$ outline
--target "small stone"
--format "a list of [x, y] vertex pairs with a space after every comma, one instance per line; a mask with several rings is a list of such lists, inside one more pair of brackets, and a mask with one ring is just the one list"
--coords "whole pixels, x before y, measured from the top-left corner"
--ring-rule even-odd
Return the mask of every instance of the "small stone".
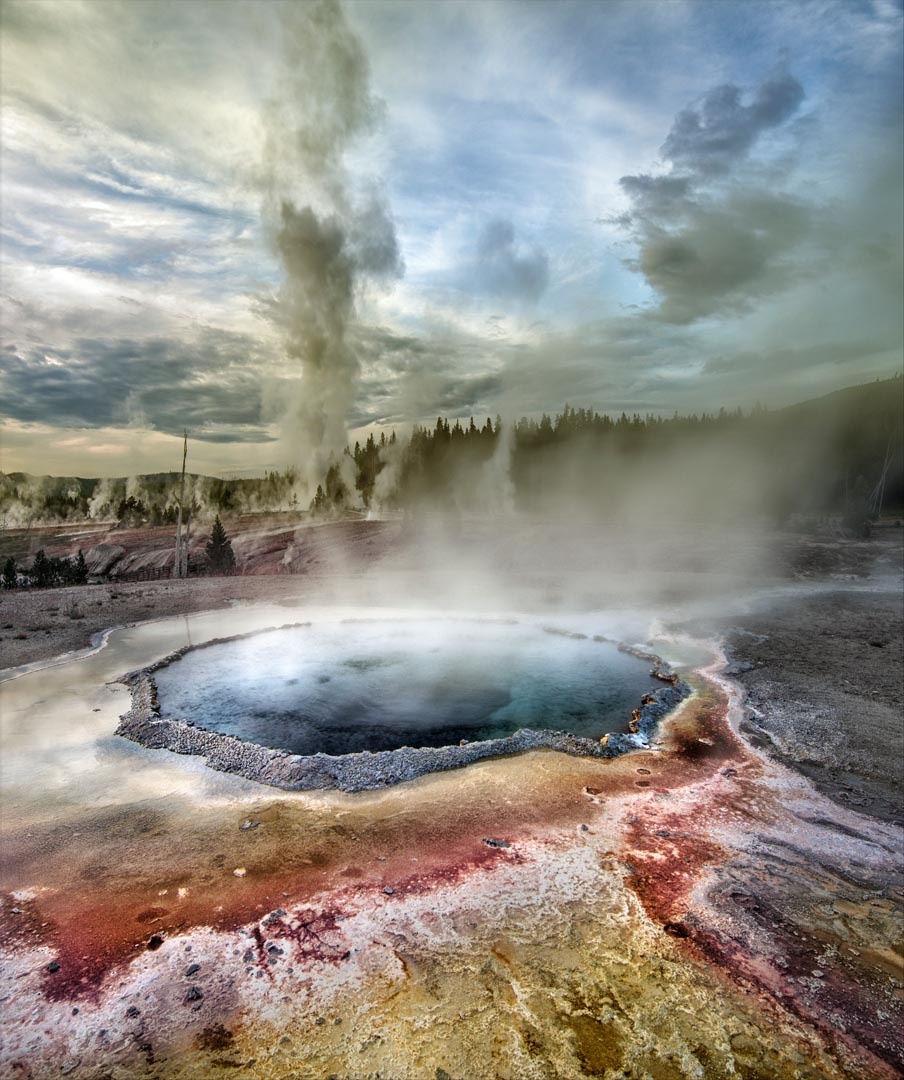
[[196, 986], [192, 986], [188, 991], [185, 998], [185, 1002], [193, 1002], [200, 1001], [203, 997], [203, 993], [200, 988]]
[[190, 977], [197, 973], [200, 969], [200, 964], [196, 963], [193, 963], [186, 969], [185, 974], [188, 977]]
[[325, 1017], [318, 1017], [315, 1019], [315, 1023], [318, 1027], [324, 1025], [326, 1022]]
[[48, 972], [53, 973], [57, 972], [60, 968], [60, 964], [56, 961], [53, 961], [47, 964], [46, 968]]
[[487, 838], [483, 838], [483, 843], [492, 848], [497, 848], [502, 849], [512, 847], [509, 841], [503, 839]]
[[261, 824], [260, 821], [253, 821], [250, 819], [246, 819], [240, 827], [241, 831], [245, 831], [256, 828]]
[[243, 867], [239, 867], [234, 869], [233, 874], [238, 878], [243, 878], [246, 874], [246, 869]]
[[385, 886], [383, 889], [384, 894], [389, 895], [394, 895], [394, 889], [389, 886]]
[[589, 831], [589, 827], [586, 823], [582, 823], [579, 829], [583, 832]]
[[19, 907], [15, 907], [11, 909], [11, 913], [14, 914], [22, 914], [22, 909], [17, 908]]
[[131, 1018], [135, 1018], [139, 1016], [140, 1012], [138, 1008], [134, 1005], [129, 1007], [126, 1011], [126, 1017]]
[[73, 1007], [72, 1011], [72, 1015], [78, 1015], [80, 1011], [78, 1007]]
[[334, 1025], [341, 1025], [343, 1021], [342, 1022], [342, 1018], [336, 1018], [334, 1021]]
[[154, 934], [147, 940], [146, 948], [150, 951], [155, 951], [161, 947], [164, 942], [164, 940], [162, 936], [158, 934]]

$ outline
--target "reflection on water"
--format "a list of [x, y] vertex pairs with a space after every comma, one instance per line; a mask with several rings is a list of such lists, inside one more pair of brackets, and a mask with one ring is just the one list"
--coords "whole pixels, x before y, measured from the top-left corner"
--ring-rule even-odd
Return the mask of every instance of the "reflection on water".
[[524, 727], [554, 729], [596, 738], [608, 731], [626, 731], [631, 712], [651, 687], [647, 662], [619, 652], [613, 645], [588, 638], [546, 633], [532, 624], [430, 619], [407, 621], [348, 622], [288, 628], [192, 652], [156, 674], [163, 716], [189, 719], [207, 728], [299, 754], [388, 750], [404, 746], [439, 746], [501, 737]]

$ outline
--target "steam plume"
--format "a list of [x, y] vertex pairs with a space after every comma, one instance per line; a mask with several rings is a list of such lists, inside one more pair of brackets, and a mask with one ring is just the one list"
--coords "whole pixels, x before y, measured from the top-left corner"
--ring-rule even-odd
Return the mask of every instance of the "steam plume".
[[348, 332], [356, 316], [356, 302], [367, 287], [396, 277], [403, 271], [394, 226], [385, 202], [372, 182], [356, 182], [347, 171], [343, 158], [356, 139], [372, 130], [381, 110], [371, 94], [366, 57], [335, 0], [325, 0], [315, 5], [293, 5], [283, 13], [287, 72], [268, 114], [264, 178], [267, 194], [265, 212], [285, 276], [274, 305], [274, 315], [285, 336], [287, 355], [299, 364], [302, 377], [298, 395], [289, 402], [281, 418], [283, 445], [298, 470], [300, 484], [308, 498], [332, 462], [341, 465], [347, 440], [346, 420], [354, 399], [361, 364]]

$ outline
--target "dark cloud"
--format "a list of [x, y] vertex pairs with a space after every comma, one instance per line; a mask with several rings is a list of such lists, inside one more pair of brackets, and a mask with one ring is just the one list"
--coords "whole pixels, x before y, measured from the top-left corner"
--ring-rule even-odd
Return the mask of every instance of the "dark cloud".
[[76, 338], [68, 348], [36, 347], [6, 349], [0, 379], [3, 414], [20, 422], [45, 422], [50, 418], [58, 425], [91, 428], [135, 424], [178, 435], [187, 427], [195, 438], [213, 442], [267, 441], [270, 436], [261, 423], [259, 379], [250, 365], [257, 347], [249, 337], [207, 329], [193, 342], [160, 338], [145, 340]]
[[498, 218], [487, 223], [480, 232], [477, 243], [476, 281], [481, 290], [491, 295], [533, 303], [537, 301], [547, 288], [549, 276], [549, 262], [547, 254], [540, 247], [524, 248], [517, 244], [515, 230], [511, 221]]
[[757, 88], [749, 105], [742, 104], [742, 89], [729, 83], [713, 88], [704, 95], [699, 105], [680, 111], [662, 148], [663, 157], [679, 168], [703, 175], [721, 174], [729, 171], [735, 162], [744, 157], [762, 133], [780, 125], [797, 111], [804, 98], [804, 89], [788, 71], [779, 71], [768, 78]]
[[641, 271], [661, 299], [658, 315], [669, 322], [684, 323], [717, 311], [743, 311], [758, 297], [776, 291], [786, 281], [793, 268], [785, 260], [808, 231], [810, 213], [803, 204], [790, 198], [749, 191], [734, 193], [724, 200], [686, 208], [681, 226], [663, 227], [646, 220], [642, 227], [642, 241], [637, 259], [628, 263]]
[[680, 324], [721, 312], [746, 310], [757, 298], [774, 292], [787, 282], [792, 271], [791, 254], [810, 231], [810, 210], [799, 200], [764, 186], [762, 178], [744, 162], [760, 135], [783, 124], [797, 111], [804, 97], [803, 88], [789, 72], [779, 71], [765, 80], [753, 94], [750, 104], [743, 104], [741, 88], [725, 84], [707, 92], [699, 105], [680, 111], [661, 151], [673, 170], [659, 177], [644, 173], [622, 177], [619, 184], [631, 200], [632, 210], [619, 221], [633, 232], [638, 248], [628, 265], [642, 273], [659, 298], [658, 319]]
[[618, 183], [631, 199], [637, 213], [652, 216], [666, 215], [683, 207], [690, 190], [690, 181], [688, 177], [675, 175], [657, 176], [645, 174], [630, 176], [623, 176]]

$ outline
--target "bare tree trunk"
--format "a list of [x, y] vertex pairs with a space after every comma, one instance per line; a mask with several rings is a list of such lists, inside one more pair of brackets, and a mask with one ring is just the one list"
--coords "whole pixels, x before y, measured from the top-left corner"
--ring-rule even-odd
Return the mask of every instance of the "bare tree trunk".
[[182, 528], [186, 462], [187, 456], [187, 430], [184, 435], [183, 459], [178, 509], [176, 543], [173, 570], [173, 577], [180, 578], [187, 576], [187, 543], [183, 538]]

